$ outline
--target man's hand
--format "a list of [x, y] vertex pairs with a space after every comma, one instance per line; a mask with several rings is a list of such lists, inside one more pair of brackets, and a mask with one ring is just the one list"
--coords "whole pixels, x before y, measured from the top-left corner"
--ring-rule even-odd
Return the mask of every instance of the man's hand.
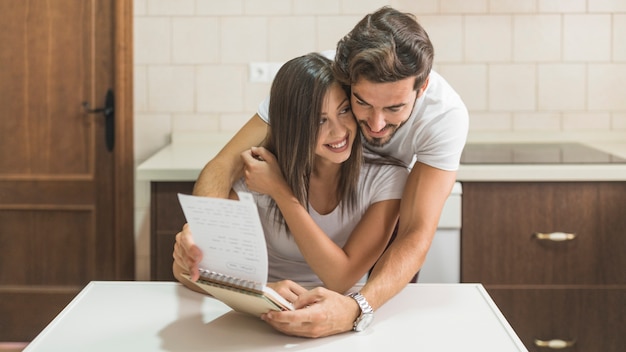
[[174, 263], [180, 267], [183, 271], [188, 273], [193, 281], [199, 280], [199, 270], [198, 265], [202, 258], [202, 251], [196, 246], [192, 236], [191, 230], [189, 228], [188, 224], [185, 224], [181, 232], [177, 233], [173, 253]]
[[293, 302], [296, 309], [295, 311], [284, 311], [280, 312], [272, 311], [263, 315], [262, 319], [277, 330], [288, 335], [308, 337], [314, 338], [332, 335], [352, 330], [353, 324], [360, 312], [360, 309], [354, 299], [342, 295], [333, 291], [318, 287], [312, 290], [299, 295], [297, 300]]

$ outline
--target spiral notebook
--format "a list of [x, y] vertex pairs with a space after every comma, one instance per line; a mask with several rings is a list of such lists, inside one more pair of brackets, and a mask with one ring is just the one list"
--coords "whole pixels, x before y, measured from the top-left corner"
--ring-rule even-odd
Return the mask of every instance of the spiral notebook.
[[196, 244], [203, 251], [203, 258], [200, 263], [200, 279], [195, 282], [185, 276], [189, 280], [208, 293], [237, 311], [259, 316], [271, 310], [293, 310], [293, 305], [272, 289], [266, 286], [268, 269], [267, 249], [263, 230], [257, 209], [251, 194], [241, 191], [237, 200], [177, 194], [180, 203]]

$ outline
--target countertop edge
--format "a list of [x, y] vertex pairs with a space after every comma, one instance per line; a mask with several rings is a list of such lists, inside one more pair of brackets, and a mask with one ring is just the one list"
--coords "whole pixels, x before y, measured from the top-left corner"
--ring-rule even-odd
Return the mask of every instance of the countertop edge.
[[[626, 164], [609, 163], [611, 164], [557, 164], [500, 165], [478, 164], [461, 164], [457, 173], [457, 181], [462, 182], [499, 181], [508, 182], [521, 181], [626, 181]], [[173, 142], [161, 149], [137, 167], [135, 175], [137, 181], [167, 182], [172, 181], [196, 181], [202, 169], [221, 149], [232, 133], [210, 134], [203, 137], [196, 134], [191, 138], [181, 135], [172, 138]], [[529, 134], [477, 134], [468, 136], [468, 142], [477, 142], [496, 143], [500, 141], [542, 142], [549, 141], [576, 141], [597, 149], [613, 154], [626, 159], [626, 131], [606, 134], [585, 134], [579, 133], [557, 134], [548, 140], [547, 133]]]

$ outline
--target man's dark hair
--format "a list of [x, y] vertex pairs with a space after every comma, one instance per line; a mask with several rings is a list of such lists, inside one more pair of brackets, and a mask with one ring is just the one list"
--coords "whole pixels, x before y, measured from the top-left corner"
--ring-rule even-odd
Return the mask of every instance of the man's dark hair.
[[410, 77], [416, 77], [414, 87], [417, 91], [425, 82], [431, 70], [434, 56], [434, 49], [427, 33], [412, 14], [400, 12], [390, 7], [383, 7], [377, 11], [364, 17], [346, 36], [339, 41], [333, 68], [334, 73], [342, 84], [349, 85], [362, 78], [375, 83], [393, 82]]

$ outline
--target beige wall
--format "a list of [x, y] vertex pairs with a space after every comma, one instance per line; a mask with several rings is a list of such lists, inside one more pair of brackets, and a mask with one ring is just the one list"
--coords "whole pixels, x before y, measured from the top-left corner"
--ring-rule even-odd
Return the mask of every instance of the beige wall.
[[[173, 132], [235, 131], [253, 115], [259, 102], [268, 92], [270, 83], [249, 83], [248, 78], [248, 62], [283, 62], [300, 54], [334, 48], [338, 39], [350, 30], [363, 15], [386, 5], [415, 14], [431, 36], [435, 49], [435, 67], [460, 93], [470, 109], [470, 131], [555, 131], [588, 130], [601, 131], [626, 130], [626, 0], [274, 0], [134, 0], [135, 70], [135, 159], [138, 164], [168, 143]], [[136, 212], [138, 244], [138, 279], [147, 279], [148, 242], [147, 213], [149, 198], [147, 183], [137, 183]]]

